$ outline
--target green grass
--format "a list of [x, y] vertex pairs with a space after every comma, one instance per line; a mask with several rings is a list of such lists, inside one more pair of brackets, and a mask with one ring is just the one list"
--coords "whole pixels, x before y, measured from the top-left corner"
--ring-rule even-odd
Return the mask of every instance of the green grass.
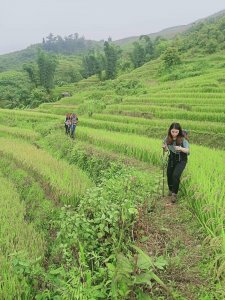
[[20, 197], [14, 185], [6, 179], [5, 179], [0, 172], [0, 187], [1, 191], [0, 196], [0, 208], [1, 206], [0, 214], [1, 222], [0, 239], [1, 243], [0, 254], [0, 299], [19, 299], [22, 297], [29, 300], [31, 288], [27, 282], [25, 273], [21, 272], [19, 273], [17, 269], [17, 263], [21, 263], [21, 270], [27, 266], [27, 262], [43, 259], [46, 245], [42, 235], [36, 231], [32, 223], [25, 222], [26, 215], [26, 211], [24, 203], [20, 201]]
[[[66, 206], [59, 219], [52, 220], [58, 225], [57, 240], [53, 242], [52, 261], [56, 261], [53, 272], [59, 272], [60, 279], [59, 294], [54, 294], [54, 284], [45, 273], [51, 297], [66, 295], [70, 297], [74, 290], [73, 282], [80, 286], [80, 298], [95, 287], [109, 294], [109, 288], [97, 285], [109, 280], [106, 286], [110, 286], [112, 278], [108, 278], [106, 267], [107, 262], [115, 267], [115, 250], [128, 251], [125, 240], [131, 242], [131, 231], [137, 219], [136, 208], [143, 203], [145, 188], [157, 191], [153, 178], [159, 181], [161, 177], [162, 157], [161, 145], [170, 124], [174, 121], [180, 122], [182, 126], [190, 131], [191, 145], [191, 153], [188, 165], [183, 176], [180, 195], [197, 218], [213, 246], [215, 252], [214, 271], [215, 281], [224, 283], [225, 230], [224, 226], [225, 206], [224, 174], [225, 100], [225, 80], [224, 65], [225, 51], [211, 55], [201, 55], [194, 57], [187, 54], [182, 57], [182, 64], [168, 70], [162, 70], [160, 59], [152, 61], [133, 71], [119, 76], [116, 80], [101, 82], [95, 77], [73, 84], [57, 87], [54, 91], [55, 98], [65, 91], [72, 93], [71, 97], [62, 98], [57, 102], [43, 104], [35, 110], [0, 110], [0, 151], [4, 158], [12, 161], [14, 168], [18, 165], [36, 175], [42, 184], [45, 182], [52, 190], [53, 194], [61, 200], [61, 204], [72, 204], [73, 208]], [[79, 121], [75, 141], [64, 135], [64, 118], [66, 112], [78, 112]], [[129, 164], [134, 164], [139, 171], [132, 171], [129, 176], [120, 169], [121, 158]], [[10, 267], [11, 262], [3, 255], [2, 271]], [[78, 280], [80, 269], [85, 275], [85, 286]], [[147, 175], [141, 168], [144, 162], [149, 167]], [[2, 183], [10, 190], [8, 181]], [[67, 279], [63, 272], [69, 268]], [[15, 199], [21, 196], [15, 190]], [[17, 283], [11, 287], [15, 292]], [[14, 273], [13, 281], [18, 282]], [[151, 183], [147, 185], [148, 175]], [[20, 286], [26, 285], [26, 280]], [[59, 263], [57, 257], [61, 259]]]
[[1, 138], [0, 151], [6, 155], [10, 155], [14, 159], [19, 161], [27, 167], [32, 169], [39, 174], [46, 180], [50, 182], [50, 184], [56, 195], [59, 195], [60, 200], [64, 203], [76, 205], [79, 199], [86, 190], [87, 188], [92, 186], [92, 182], [85, 173], [80, 170], [74, 166], [69, 166], [66, 162], [62, 161], [58, 161], [52, 157], [46, 152], [33, 146], [23, 142]]

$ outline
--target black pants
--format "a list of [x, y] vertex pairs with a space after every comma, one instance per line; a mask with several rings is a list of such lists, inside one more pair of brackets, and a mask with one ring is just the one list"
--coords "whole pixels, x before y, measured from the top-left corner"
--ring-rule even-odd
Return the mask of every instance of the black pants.
[[167, 178], [169, 190], [176, 194], [178, 193], [180, 181], [180, 178], [184, 169], [185, 169], [187, 161], [182, 160], [180, 161], [169, 159], [167, 169]]
[[69, 134], [70, 132], [70, 126], [69, 125], [65, 125], [66, 134]]

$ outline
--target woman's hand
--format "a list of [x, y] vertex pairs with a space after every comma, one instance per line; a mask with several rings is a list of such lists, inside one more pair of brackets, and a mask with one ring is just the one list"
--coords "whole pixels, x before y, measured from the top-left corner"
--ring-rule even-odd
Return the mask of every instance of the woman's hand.
[[168, 147], [167, 144], [163, 144], [162, 147], [164, 150], [164, 151], [168, 151]]
[[180, 146], [174, 146], [174, 149], [177, 151], [181, 152], [183, 148]]

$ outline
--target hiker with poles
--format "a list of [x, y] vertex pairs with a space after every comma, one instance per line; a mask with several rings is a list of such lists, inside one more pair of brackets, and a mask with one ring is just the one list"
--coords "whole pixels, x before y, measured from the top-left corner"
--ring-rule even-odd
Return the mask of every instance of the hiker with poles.
[[65, 128], [66, 132], [65, 132], [68, 136], [70, 132], [71, 122], [71, 114], [67, 113], [66, 115], [65, 124]]
[[[167, 137], [164, 139], [162, 149], [163, 147], [163, 157], [165, 157], [165, 152], [169, 152], [169, 156], [167, 166], [167, 180], [169, 191], [169, 196], [171, 196], [171, 202], [174, 203], [177, 201], [177, 194], [179, 189], [180, 179], [181, 175], [185, 168], [187, 163], [189, 152], [190, 154], [188, 138], [186, 131], [182, 130], [180, 123], [172, 123], [168, 131]], [[164, 193], [164, 162], [163, 164], [163, 195]]]
[[75, 130], [78, 123], [78, 118], [76, 114], [74, 112], [71, 116], [71, 138], [74, 139], [75, 137]]

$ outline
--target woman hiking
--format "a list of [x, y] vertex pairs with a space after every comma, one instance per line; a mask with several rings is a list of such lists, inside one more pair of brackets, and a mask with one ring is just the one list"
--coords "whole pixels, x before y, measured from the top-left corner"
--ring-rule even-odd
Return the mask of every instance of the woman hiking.
[[66, 134], [68, 135], [70, 133], [71, 121], [71, 114], [67, 113], [66, 116], [65, 122], [65, 126]]
[[76, 114], [74, 112], [71, 116], [71, 138], [74, 139], [75, 137], [75, 130], [78, 123], [78, 118]]
[[180, 178], [184, 169], [185, 169], [190, 151], [189, 148], [189, 143], [187, 137], [181, 127], [180, 123], [172, 123], [169, 128], [167, 136], [164, 141], [162, 146], [165, 151], [169, 151], [169, 156], [167, 168], [167, 179], [169, 191], [169, 196], [171, 196], [171, 202], [174, 203], [177, 201], [177, 195], [179, 188]]

